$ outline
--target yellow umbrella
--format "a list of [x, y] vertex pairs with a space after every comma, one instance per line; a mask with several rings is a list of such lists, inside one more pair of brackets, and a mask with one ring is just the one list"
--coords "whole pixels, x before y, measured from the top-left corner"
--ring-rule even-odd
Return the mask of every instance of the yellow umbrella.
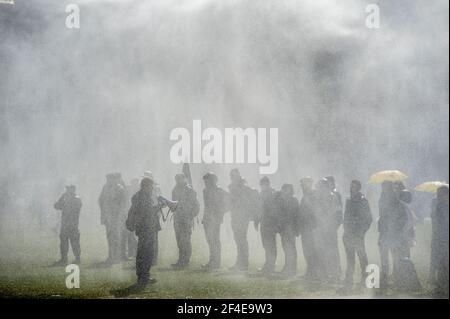
[[384, 182], [385, 181], [391, 181], [395, 182], [396, 181], [401, 181], [406, 180], [408, 176], [405, 174], [398, 170], [384, 170], [386, 171], [381, 171], [374, 174], [370, 177], [369, 182], [370, 183], [376, 184], [380, 184]]
[[418, 191], [423, 192], [436, 193], [438, 188], [439, 188], [442, 186], [447, 186], [448, 188], [449, 184], [448, 183], [439, 181], [432, 181], [430, 182], [426, 182], [416, 186], [415, 190]]

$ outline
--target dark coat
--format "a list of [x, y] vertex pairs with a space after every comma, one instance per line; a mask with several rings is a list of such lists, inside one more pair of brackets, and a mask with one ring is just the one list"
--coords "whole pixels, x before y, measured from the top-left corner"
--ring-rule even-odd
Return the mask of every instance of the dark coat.
[[435, 248], [437, 253], [439, 254], [448, 256], [449, 250], [449, 206], [448, 202], [439, 202], [435, 201], [431, 217], [432, 219], [432, 244]]
[[229, 188], [231, 204], [231, 214], [232, 218], [236, 218], [244, 220], [258, 220], [259, 215], [261, 211], [261, 202], [257, 190], [253, 189], [246, 185], [245, 179], [242, 179], [238, 182], [230, 183]]
[[282, 198], [281, 194], [278, 194], [276, 198], [277, 206], [279, 214], [279, 222], [282, 230], [287, 227], [291, 227], [297, 235], [299, 232], [298, 225], [298, 221], [300, 214], [300, 206], [298, 200], [295, 196], [288, 199], [287, 200]]
[[299, 224], [298, 226], [300, 233], [305, 233], [303, 232], [311, 231], [316, 228], [317, 224], [316, 218], [317, 204], [317, 199], [314, 191], [309, 193], [305, 193], [302, 197], [300, 202], [299, 213], [300, 211], [299, 220]]
[[157, 203], [153, 203], [152, 196], [150, 193], [140, 190], [132, 198], [131, 203], [132, 203], [128, 213], [128, 217], [126, 223], [127, 228], [131, 231], [135, 231], [137, 236], [150, 232], [157, 232], [161, 230], [161, 227], [158, 213], [159, 213], [160, 208]]
[[82, 201], [78, 196], [67, 193], [64, 193], [54, 205], [55, 210], [61, 210], [62, 213], [61, 218], [61, 231], [73, 229], [78, 229], [79, 221], [79, 217], [82, 205]]
[[199, 209], [199, 203], [197, 198], [197, 194], [193, 188], [185, 184], [185, 186], [175, 186], [172, 192], [172, 200], [178, 202], [177, 207], [174, 213], [174, 222], [178, 222], [188, 224], [192, 224], [194, 217], [198, 215]]
[[276, 200], [276, 193], [272, 188], [268, 191], [261, 191], [259, 195], [262, 203], [261, 223], [262, 227], [270, 227], [274, 229], [278, 228], [279, 218], [279, 214], [277, 205]]
[[352, 236], [359, 237], [363, 236], [368, 230], [372, 222], [372, 216], [370, 206], [368, 201], [363, 194], [359, 193], [357, 195], [347, 199], [345, 207], [344, 220], [344, 236]]
[[408, 208], [406, 204], [397, 198], [390, 196], [383, 196], [383, 193], [379, 203], [380, 214], [378, 223], [379, 235], [379, 243], [393, 247], [402, 246], [409, 240], [408, 235], [405, 231], [409, 221]]
[[222, 223], [224, 214], [230, 210], [230, 198], [228, 192], [217, 186], [213, 187], [204, 188], [203, 192], [204, 206], [204, 213], [202, 221], [203, 223], [216, 222]]
[[98, 200], [101, 212], [101, 223], [104, 224], [110, 221], [119, 221], [122, 216], [126, 213], [127, 201], [127, 193], [125, 189], [121, 184], [117, 183], [113, 183], [111, 184], [107, 183], [103, 188], [100, 196]]

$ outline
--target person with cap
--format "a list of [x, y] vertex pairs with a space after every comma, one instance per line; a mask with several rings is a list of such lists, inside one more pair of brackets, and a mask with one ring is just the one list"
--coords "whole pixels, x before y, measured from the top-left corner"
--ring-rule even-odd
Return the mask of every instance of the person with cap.
[[237, 250], [237, 254], [236, 263], [229, 269], [236, 271], [245, 271], [248, 269], [249, 261], [249, 251], [247, 235], [250, 221], [256, 221], [256, 215], [260, 212], [259, 205], [259, 199], [258, 192], [249, 187], [244, 178], [242, 178], [238, 169], [231, 169], [230, 174], [231, 184], [229, 185], [229, 189], [231, 204], [231, 224], [233, 235]]
[[221, 253], [220, 230], [224, 215], [230, 208], [230, 201], [229, 194], [218, 185], [218, 177], [213, 173], [208, 173], [203, 176], [204, 185], [205, 186], [203, 190], [204, 210], [202, 221], [204, 227], [206, 239], [209, 247], [209, 263], [202, 265], [202, 269], [208, 271], [215, 270], [221, 267]]
[[346, 288], [351, 288], [353, 285], [353, 279], [355, 263], [355, 255], [357, 254], [359, 258], [361, 271], [361, 284], [365, 284], [366, 274], [366, 269], [368, 262], [365, 245], [365, 234], [369, 229], [372, 222], [372, 217], [369, 202], [361, 192], [361, 182], [357, 180], [353, 180], [350, 185], [350, 198], [346, 201], [344, 217], [344, 227], [343, 242], [347, 259], [346, 272], [344, 282]]
[[69, 242], [75, 258], [74, 264], [80, 264], [81, 262], [80, 234], [79, 229], [79, 217], [82, 205], [82, 201], [76, 194], [76, 188], [74, 185], [66, 186], [66, 191], [58, 200], [54, 205], [54, 209], [61, 211], [60, 243], [60, 249], [61, 259], [54, 265], [66, 265], [68, 260]]
[[305, 177], [300, 180], [300, 183], [303, 195], [300, 202], [300, 222], [298, 227], [301, 237], [303, 253], [306, 263], [306, 272], [303, 278], [309, 281], [313, 281], [318, 279], [319, 264], [314, 237], [314, 233], [316, 228], [317, 198], [313, 186], [314, 180], [310, 177]]
[[276, 196], [276, 192], [271, 186], [270, 179], [266, 176], [261, 179], [259, 184], [261, 189], [259, 194], [262, 201], [262, 211], [260, 223], [260, 228], [262, 244], [265, 252], [265, 261], [264, 265], [260, 270], [261, 273], [265, 275], [270, 275], [274, 273], [277, 254], [276, 236], [280, 231], [280, 225], [278, 208], [275, 200]]
[[140, 190], [131, 198], [131, 205], [126, 222], [127, 230], [135, 232], [138, 238], [138, 244], [136, 258], [136, 271], [137, 279], [136, 288], [143, 289], [149, 284], [156, 283], [155, 279], [151, 277], [150, 272], [153, 263], [155, 242], [158, 233], [161, 229], [158, 213], [161, 208], [158, 203], [153, 201], [152, 197], [154, 181], [148, 178], [142, 178]]
[[174, 212], [174, 228], [179, 254], [178, 261], [171, 266], [175, 269], [182, 269], [188, 266], [192, 253], [192, 247], [191, 240], [192, 230], [194, 223], [194, 218], [199, 214], [199, 203], [197, 198], [197, 194], [191, 186], [187, 182], [186, 176], [183, 174], [177, 174], [175, 177], [176, 184], [172, 192], [172, 200], [178, 202], [178, 203]]
[[125, 188], [121, 185], [121, 181], [118, 179], [116, 174], [106, 174], [106, 183], [103, 188], [98, 201], [101, 213], [101, 224], [105, 225], [108, 245], [108, 256], [105, 262], [106, 265], [113, 265], [120, 262], [120, 247], [121, 221], [123, 221], [122, 217], [126, 209], [126, 201], [127, 197]]

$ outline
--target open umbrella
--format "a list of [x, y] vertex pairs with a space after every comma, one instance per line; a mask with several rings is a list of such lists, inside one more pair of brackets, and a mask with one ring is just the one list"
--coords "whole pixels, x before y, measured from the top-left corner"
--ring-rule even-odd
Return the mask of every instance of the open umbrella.
[[375, 173], [370, 177], [369, 182], [370, 183], [376, 184], [380, 184], [384, 182], [385, 181], [392, 181], [392, 182], [405, 180], [408, 176], [400, 171], [398, 170], [384, 170], [386, 171], [382, 171]]
[[419, 185], [415, 187], [415, 190], [421, 192], [423, 192], [436, 193], [438, 188], [442, 187], [443, 186], [447, 186], [448, 188], [449, 184], [447, 182], [435, 181], [429, 181], [431, 182], [426, 182]]

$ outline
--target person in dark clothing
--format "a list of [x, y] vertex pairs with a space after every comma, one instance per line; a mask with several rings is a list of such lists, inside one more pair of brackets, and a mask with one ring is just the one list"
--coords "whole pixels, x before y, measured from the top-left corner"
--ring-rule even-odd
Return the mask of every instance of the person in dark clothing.
[[365, 235], [369, 228], [372, 222], [372, 217], [369, 202], [361, 192], [361, 182], [357, 180], [352, 180], [350, 187], [350, 198], [346, 201], [344, 217], [344, 231], [343, 240], [347, 261], [346, 273], [344, 282], [347, 287], [351, 287], [353, 284], [353, 279], [355, 263], [355, 254], [357, 254], [359, 258], [361, 271], [361, 283], [365, 283], [366, 273], [366, 268], [368, 264], [368, 260], [365, 247]]
[[98, 201], [101, 212], [101, 224], [105, 225], [108, 244], [108, 257], [104, 264], [111, 265], [116, 264], [120, 262], [120, 246], [121, 222], [126, 211], [126, 201], [127, 197], [125, 188], [121, 185], [122, 181], [117, 178], [117, 174], [108, 174], [106, 177], [106, 183], [103, 188]]
[[381, 261], [381, 269], [380, 288], [386, 288], [388, 284], [389, 272], [389, 256], [393, 240], [392, 238], [391, 221], [395, 213], [395, 208], [397, 200], [394, 189], [394, 183], [390, 181], [384, 181], [381, 186], [382, 190], [379, 201], [379, 217], [378, 224], [380, 257]]
[[208, 271], [220, 268], [221, 262], [221, 253], [220, 230], [224, 215], [230, 208], [230, 203], [229, 194], [217, 185], [218, 179], [216, 175], [212, 173], [208, 173], [203, 176], [205, 187], [203, 191], [204, 211], [202, 222], [204, 226], [205, 234], [209, 249], [209, 262], [201, 268]]
[[172, 192], [172, 200], [178, 202], [176, 210], [174, 212], [174, 227], [178, 249], [179, 249], [179, 256], [178, 261], [171, 266], [176, 269], [182, 269], [187, 267], [191, 258], [192, 250], [191, 238], [194, 219], [198, 214], [199, 210], [199, 203], [197, 199], [197, 194], [190, 185], [188, 185], [187, 180], [184, 174], [177, 174], [175, 177], [176, 185]]
[[439, 226], [438, 224], [439, 220], [436, 217], [436, 211], [438, 200], [436, 195], [436, 198], [433, 198], [431, 206], [431, 215], [430, 213], [432, 233], [431, 240], [430, 261], [428, 281], [431, 284], [435, 284], [437, 279], [437, 268], [439, 256], [438, 253], [438, 248], [437, 233], [436, 231]]
[[299, 230], [301, 238], [303, 253], [307, 267], [304, 279], [309, 280], [318, 280], [319, 263], [314, 238], [314, 232], [316, 228], [316, 220], [317, 200], [315, 192], [313, 188], [313, 179], [309, 177], [306, 177], [300, 180], [303, 195], [300, 202], [300, 219]]
[[340, 259], [337, 238], [337, 232], [340, 225], [340, 218], [337, 217], [342, 209], [336, 194], [332, 192], [328, 181], [324, 178], [317, 182], [316, 190], [317, 202], [317, 212], [316, 216], [317, 224], [317, 228], [315, 232], [316, 245], [319, 258], [319, 262], [323, 271], [321, 275], [321, 280], [335, 282], [339, 281], [341, 272]]
[[[153, 174], [152, 171], [146, 170], [142, 176], [142, 178], [148, 178], [152, 180], [153, 182], [153, 188], [152, 199], [155, 204], [158, 200], [158, 198], [162, 193], [158, 183]], [[157, 234], [155, 241], [154, 239], [154, 254], [152, 263], [152, 267], [157, 265], [159, 248], [159, 238]], [[160, 211], [158, 215], [160, 219], [162, 218], [161, 211]]]
[[410, 208], [409, 205], [412, 201], [412, 193], [406, 188], [405, 184], [401, 181], [395, 181], [394, 184], [394, 188], [396, 192], [398, 200], [400, 201], [400, 208], [404, 209], [407, 215], [407, 222], [405, 225], [405, 229], [404, 234], [407, 241], [407, 245], [405, 245], [405, 256], [409, 258], [411, 255], [411, 249], [415, 244], [415, 225], [417, 218], [416, 216]]
[[449, 190], [448, 186], [441, 186], [437, 191], [435, 203], [432, 215], [433, 222], [432, 237], [432, 246], [433, 254], [435, 254], [435, 266], [436, 270], [433, 281], [437, 283], [436, 293], [440, 296], [448, 298], [449, 290]]
[[296, 239], [296, 235], [298, 232], [297, 226], [298, 224], [297, 219], [299, 215], [299, 203], [294, 194], [293, 184], [284, 184], [282, 187], [280, 192], [276, 199], [277, 203], [277, 210], [279, 211], [280, 229], [281, 241], [285, 256], [285, 263], [281, 273], [287, 277], [295, 277], [297, 270], [297, 260]]
[[54, 208], [61, 211], [60, 245], [61, 259], [54, 265], [63, 265], [67, 264], [68, 257], [69, 241], [75, 258], [74, 264], [81, 264], [80, 254], [81, 256], [79, 225], [79, 217], [82, 205], [82, 201], [76, 194], [76, 188], [73, 184], [69, 186], [66, 186], [66, 191], [54, 205]]
[[334, 231], [330, 231], [330, 238], [329, 244], [331, 245], [333, 254], [334, 255], [333, 259], [338, 261], [337, 262], [335, 270], [335, 274], [333, 280], [339, 280], [340, 275], [342, 271], [340, 261], [340, 257], [338, 245], [338, 237], [337, 235], [339, 228], [343, 223], [343, 201], [341, 193], [337, 190], [334, 176], [328, 176], [324, 179], [326, 179], [329, 185], [330, 190], [337, 200], [335, 200], [336, 204], [335, 213], [334, 220], [335, 218], [335, 224]]
[[[135, 258], [137, 249], [137, 241], [134, 233], [129, 231], [126, 227], [126, 214], [124, 214], [125, 218], [121, 222], [123, 225], [121, 232], [121, 243], [120, 241], [121, 259], [124, 260], [129, 260], [129, 258]], [[135, 178], [136, 179], [131, 180], [130, 185], [126, 186], [127, 203], [129, 202], [128, 211], [131, 205], [131, 198], [134, 194], [138, 192], [140, 187], [139, 184], [139, 179]]]
[[260, 220], [260, 228], [262, 244], [265, 251], [265, 261], [264, 266], [259, 270], [264, 274], [269, 275], [274, 273], [277, 253], [276, 237], [280, 230], [280, 226], [278, 208], [275, 200], [276, 192], [271, 186], [270, 181], [268, 177], [263, 177], [260, 181], [260, 188], [261, 186], [260, 196], [262, 203], [262, 212]]
[[413, 222], [411, 220], [411, 214], [405, 202], [400, 199], [402, 189], [397, 186], [394, 182], [388, 181], [382, 182], [382, 191], [379, 202], [379, 219], [378, 223], [380, 256], [381, 262], [381, 270], [380, 287], [385, 290], [388, 286], [389, 270], [389, 255], [392, 254], [393, 264], [393, 277], [396, 288], [409, 290], [421, 288], [415, 273], [414, 266], [410, 260], [410, 245]]
[[144, 288], [148, 284], [157, 282], [156, 280], [150, 276], [150, 270], [152, 265], [154, 254], [154, 242], [156, 239], [157, 234], [161, 229], [158, 214], [158, 212], [161, 208], [157, 202], [153, 202], [152, 198], [153, 186], [153, 181], [148, 178], [143, 178], [141, 181], [141, 188], [137, 193], [133, 195], [131, 208], [129, 210], [126, 222], [127, 230], [135, 232], [138, 238], [138, 244], [136, 258], [136, 264], [137, 286]]
[[247, 186], [246, 181], [241, 176], [238, 169], [231, 169], [230, 174], [231, 184], [229, 185], [229, 189], [231, 204], [231, 224], [234, 238], [237, 250], [237, 259], [235, 265], [229, 269], [232, 270], [244, 271], [248, 269], [249, 261], [249, 255], [247, 235], [250, 221], [255, 220], [255, 211], [259, 211], [258, 207], [255, 207], [259, 204], [254, 199], [255, 193], [257, 197], [258, 195], [256, 191]]

